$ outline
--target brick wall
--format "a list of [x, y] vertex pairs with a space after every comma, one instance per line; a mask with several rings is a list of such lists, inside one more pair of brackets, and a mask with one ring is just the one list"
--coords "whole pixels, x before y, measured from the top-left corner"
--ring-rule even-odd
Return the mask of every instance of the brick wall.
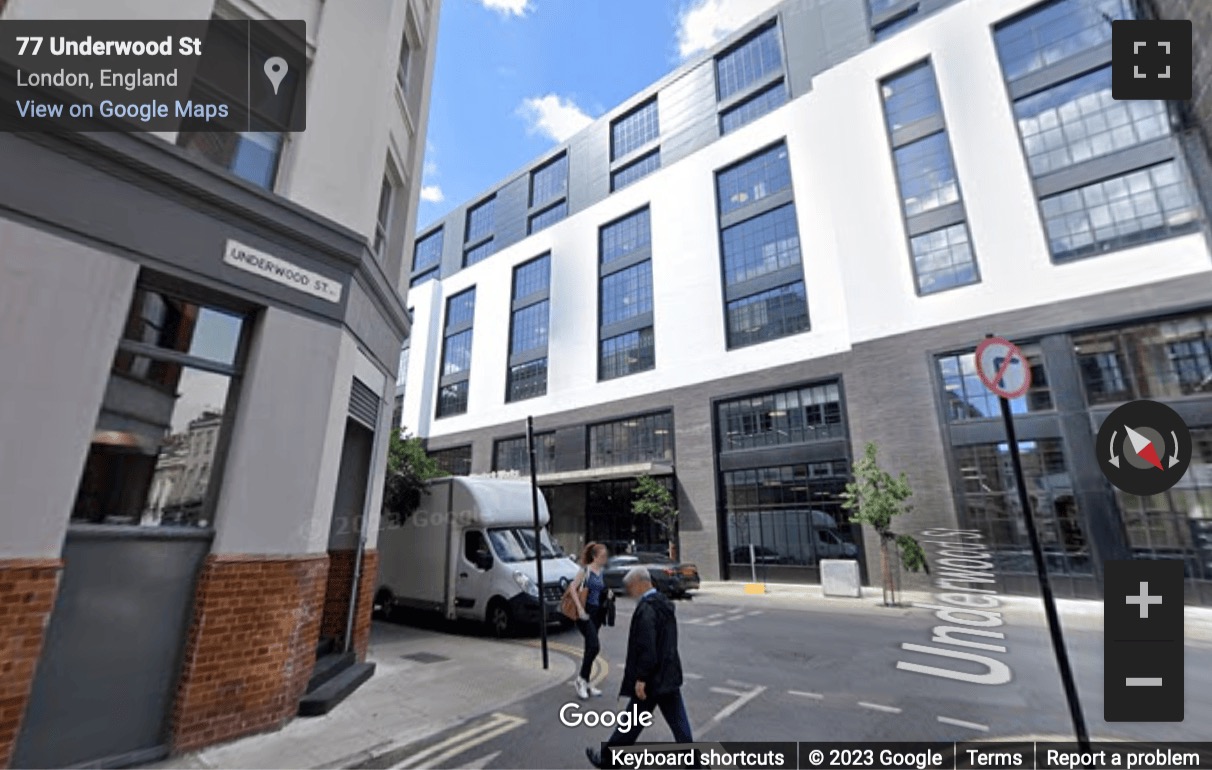
[[[44, 634], [55, 601], [62, 564], [60, 559], [31, 559], [27, 560], [0, 560], [0, 767], [8, 767], [19, 731], [43, 642]], [[4, 3], [0, 0], [0, 11]]]
[[230, 555], [210, 555], [201, 572], [195, 602], [195, 609], [173, 715], [173, 749], [179, 753], [254, 733], [278, 729], [293, 717], [313, 669], [326, 588], [328, 558], [323, 554], [293, 557]]
[[[329, 550], [329, 569], [320, 635], [335, 637], [339, 641], [343, 641], [346, 627], [349, 598], [351, 593], [356, 550]], [[364, 660], [368, 647], [374, 585], [377, 573], [378, 556], [376, 551], [370, 549], [365, 553], [359, 594], [358, 613], [355, 619], [354, 644], [359, 660]]]

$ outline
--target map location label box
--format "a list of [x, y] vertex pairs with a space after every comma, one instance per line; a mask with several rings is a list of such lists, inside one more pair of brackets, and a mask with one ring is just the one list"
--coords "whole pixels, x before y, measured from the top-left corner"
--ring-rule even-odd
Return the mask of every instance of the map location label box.
[[306, 129], [306, 27], [303, 21], [0, 21], [0, 131], [274, 132], [298, 132]]

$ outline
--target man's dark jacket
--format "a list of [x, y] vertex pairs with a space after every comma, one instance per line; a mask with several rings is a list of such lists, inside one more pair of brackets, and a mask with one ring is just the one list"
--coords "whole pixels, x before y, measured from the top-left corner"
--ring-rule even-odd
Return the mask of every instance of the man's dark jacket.
[[638, 603], [631, 620], [626, 661], [620, 696], [635, 697], [635, 682], [645, 682], [645, 694], [650, 699], [678, 690], [684, 684], [678, 648], [677, 626], [674, 605], [668, 598], [658, 592], [641, 599]]

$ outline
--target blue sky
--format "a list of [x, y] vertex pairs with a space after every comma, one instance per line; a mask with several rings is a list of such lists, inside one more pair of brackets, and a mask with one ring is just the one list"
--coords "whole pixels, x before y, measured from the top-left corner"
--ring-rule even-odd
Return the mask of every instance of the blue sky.
[[775, 4], [776, 0], [445, 0], [442, 4], [418, 225], [422, 229], [462, 203], [482, 193], [591, 122]]

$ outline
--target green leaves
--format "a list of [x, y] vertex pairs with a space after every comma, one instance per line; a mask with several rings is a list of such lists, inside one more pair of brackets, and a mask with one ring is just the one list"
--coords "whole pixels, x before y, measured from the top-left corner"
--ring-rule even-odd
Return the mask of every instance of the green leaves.
[[896, 478], [878, 465], [876, 444], [870, 441], [866, 446], [864, 456], [854, 464], [854, 481], [848, 483], [842, 495], [844, 509], [850, 512], [852, 521], [866, 524], [872, 527], [882, 536], [888, 532], [894, 517], [910, 511], [913, 507], [903, 502], [913, 495], [907, 476], [903, 472]]
[[673, 494], [665, 485], [648, 475], [642, 475], [637, 480], [632, 506], [632, 514], [639, 516], [646, 516], [657, 522], [667, 536], [671, 536], [678, 512], [675, 506]]
[[912, 510], [912, 506], [906, 502], [914, 494], [905, 473], [894, 476], [878, 464], [876, 443], [870, 442], [865, 447], [864, 456], [854, 464], [854, 481], [848, 483], [842, 495], [842, 507], [849, 512], [852, 521], [872, 526], [879, 536], [884, 568], [885, 604], [891, 595], [894, 604], [897, 583], [887, 569], [889, 544], [895, 544], [900, 552], [902, 566], [910, 572], [929, 571], [925, 552], [916, 539], [909, 535], [897, 534], [891, 529], [894, 518]]
[[428, 480], [447, 475], [426, 452], [420, 439], [409, 435], [403, 429], [391, 431], [387, 462], [383, 506], [392, 523], [400, 524], [419, 507]]

